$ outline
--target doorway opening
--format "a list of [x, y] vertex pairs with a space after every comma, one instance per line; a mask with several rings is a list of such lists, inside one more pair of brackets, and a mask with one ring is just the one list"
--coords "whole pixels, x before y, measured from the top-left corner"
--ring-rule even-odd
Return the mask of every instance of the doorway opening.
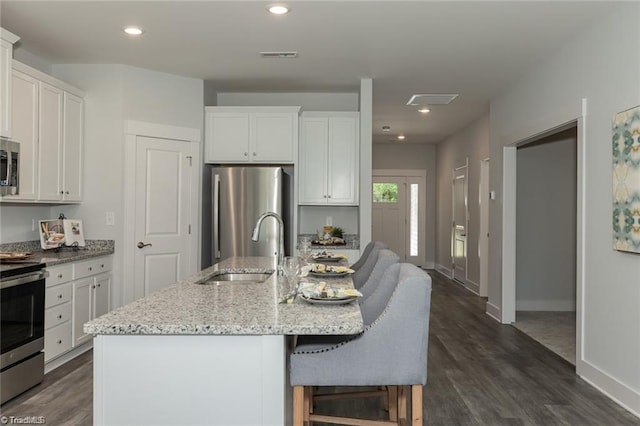
[[385, 242], [400, 258], [402, 262], [409, 262], [419, 266], [426, 266], [426, 170], [373, 170], [372, 185], [372, 240]]
[[576, 321], [577, 191], [577, 128], [574, 122], [573, 126], [517, 147], [516, 192], [516, 309], [514, 326], [575, 365], [576, 345]]

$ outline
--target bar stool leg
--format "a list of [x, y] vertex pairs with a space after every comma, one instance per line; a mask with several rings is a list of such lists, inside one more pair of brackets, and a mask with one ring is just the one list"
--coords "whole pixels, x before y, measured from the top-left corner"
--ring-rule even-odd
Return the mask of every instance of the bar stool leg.
[[293, 426], [303, 426], [304, 418], [304, 400], [305, 390], [303, 386], [293, 386]]
[[406, 424], [407, 418], [407, 395], [405, 386], [398, 386], [397, 398], [398, 404], [398, 418], [399, 424]]
[[412, 385], [411, 393], [412, 403], [412, 426], [423, 426], [423, 418], [422, 389], [422, 385]]

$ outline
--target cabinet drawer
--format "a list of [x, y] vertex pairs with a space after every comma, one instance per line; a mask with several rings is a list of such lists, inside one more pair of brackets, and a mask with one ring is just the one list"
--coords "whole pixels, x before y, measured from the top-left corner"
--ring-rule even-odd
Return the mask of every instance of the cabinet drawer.
[[73, 264], [63, 264], [65, 265], [54, 266], [46, 268], [49, 273], [49, 277], [47, 277], [46, 282], [46, 287], [50, 287], [66, 282], [73, 280]]
[[79, 262], [75, 264], [75, 273], [74, 275], [75, 279], [83, 278], [89, 276], [95, 275], [100, 273], [110, 271], [112, 268], [112, 258], [109, 256]]
[[71, 320], [72, 314], [72, 306], [70, 302], [65, 303], [46, 309], [45, 314], [45, 330], [59, 325], [67, 321]]
[[72, 333], [71, 322], [67, 322], [45, 331], [45, 362], [46, 362], [71, 349], [72, 345]]
[[49, 308], [70, 301], [72, 296], [72, 287], [70, 283], [49, 288], [46, 290], [45, 299], [45, 308]]

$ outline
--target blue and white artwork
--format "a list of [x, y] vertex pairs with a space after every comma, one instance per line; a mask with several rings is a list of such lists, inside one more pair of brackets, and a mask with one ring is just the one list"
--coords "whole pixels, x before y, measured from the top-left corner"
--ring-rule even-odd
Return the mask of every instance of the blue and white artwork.
[[613, 121], [612, 138], [613, 162], [613, 248], [617, 250], [635, 253], [640, 253], [640, 106], [615, 114]]

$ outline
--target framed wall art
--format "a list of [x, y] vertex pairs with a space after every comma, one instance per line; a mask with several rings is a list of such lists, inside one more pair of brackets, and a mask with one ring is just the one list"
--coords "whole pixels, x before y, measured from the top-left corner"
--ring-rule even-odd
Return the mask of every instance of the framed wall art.
[[640, 106], [619, 113], [614, 116], [612, 130], [613, 170], [613, 249], [633, 253], [640, 253]]

